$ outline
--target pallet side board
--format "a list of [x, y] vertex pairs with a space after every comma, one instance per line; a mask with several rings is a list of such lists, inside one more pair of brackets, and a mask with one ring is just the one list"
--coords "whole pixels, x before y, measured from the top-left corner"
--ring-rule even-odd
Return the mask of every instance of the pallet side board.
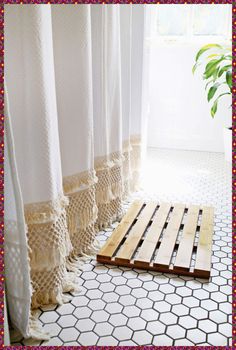
[[[212, 207], [187, 206], [180, 204], [176, 204], [151, 202], [135, 201], [131, 206], [122, 220], [100, 251], [97, 256], [97, 261], [103, 263], [133, 268], [137, 268], [175, 274], [179, 274], [197, 277], [210, 278], [212, 244], [214, 217], [214, 211]], [[199, 231], [199, 239], [196, 238]]]

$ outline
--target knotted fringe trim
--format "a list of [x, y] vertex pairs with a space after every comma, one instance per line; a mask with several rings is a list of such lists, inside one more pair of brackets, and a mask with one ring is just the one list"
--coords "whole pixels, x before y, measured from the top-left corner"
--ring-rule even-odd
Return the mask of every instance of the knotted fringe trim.
[[99, 170], [103, 170], [105, 168], [111, 168], [115, 166], [116, 165], [122, 165], [123, 159], [123, 155], [121, 151], [117, 151], [119, 152], [114, 152], [108, 155], [95, 158], [94, 164], [96, 172]]
[[99, 157], [95, 159], [95, 168], [98, 181], [96, 185], [96, 198], [97, 204], [108, 203], [113, 200], [114, 200], [118, 197], [122, 197], [123, 190], [122, 175], [122, 170], [124, 159], [122, 152], [116, 152], [111, 154], [106, 157]]
[[[94, 243], [95, 237], [95, 233], [94, 224], [97, 219], [98, 210], [97, 208], [95, 196], [95, 185], [97, 182], [97, 177], [95, 176], [95, 172], [88, 171], [87, 173], [77, 174], [66, 179], [67, 181], [67, 185], [66, 189], [79, 189], [79, 191], [67, 193], [69, 200], [69, 204], [66, 210], [67, 212], [67, 221], [70, 237], [73, 247], [73, 249], [67, 260], [67, 270], [74, 271], [78, 270], [78, 262], [79, 258], [88, 256], [90, 254], [95, 252], [95, 247]], [[82, 180], [86, 187], [80, 187]], [[72, 180], [71, 184], [68, 180]]]
[[68, 206], [69, 202], [67, 197], [62, 194], [60, 194], [57, 199], [45, 202], [26, 204], [24, 207], [25, 220], [28, 225], [33, 224], [41, 224], [49, 222], [55, 221], [64, 209]]
[[93, 185], [98, 181], [95, 170], [89, 170], [73, 175], [64, 177], [63, 180], [63, 185], [64, 193], [66, 194], [70, 194], [87, 189]]
[[[73, 250], [70, 255], [67, 259], [66, 266], [69, 271], [79, 272], [77, 271], [79, 270], [83, 271], [83, 266], [87, 260], [92, 258], [100, 249], [100, 245], [98, 241], [94, 236], [95, 232], [94, 226], [93, 224], [91, 228], [93, 233], [92, 237], [90, 234], [91, 239], [90, 243], [86, 242], [86, 239], [84, 240], [86, 243]], [[80, 236], [84, 235], [85, 233], [86, 237], [89, 232], [89, 228], [88, 228], [82, 232], [80, 232]]]
[[27, 336], [24, 338], [31, 338], [37, 340], [49, 340], [51, 337], [50, 333], [45, 331], [42, 326], [38, 319], [38, 314], [37, 312], [31, 311], [31, 313], [29, 323], [29, 330]]
[[[98, 231], [111, 225], [118, 217], [122, 210], [122, 199], [124, 190], [123, 183], [123, 163], [125, 158], [122, 152], [117, 152], [112, 154], [107, 157], [101, 157], [95, 160], [95, 168], [98, 179], [96, 186], [96, 200], [98, 208], [98, 216], [97, 221], [95, 227]], [[112, 163], [108, 165], [107, 158]]]
[[78, 289], [78, 288], [75, 282], [76, 277], [74, 273], [69, 273], [66, 269], [66, 262], [64, 264], [55, 268], [50, 271], [45, 271], [37, 272], [31, 271], [32, 277], [32, 281], [34, 292], [32, 298], [32, 309], [38, 308], [42, 305], [51, 304], [62, 304], [67, 302], [71, 300], [71, 297], [68, 297], [68, 295], [64, 295], [63, 293]]
[[118, 197], [114, 200], [110, 201], [109, 203], [105, 203], [98, 205], [98, 218], [95, 227], [97, 231], [99, 231], [108, 227], [112, 225], [113, 222], [120, 220], [124, 213], [122, 203], [122, 199]]
[[66, 256], [68, 256], [72, 248], [71, 242], [69, 237], [68, 232], [66, 221], [66, 213], [65, 209], [61, 209], [61, 212], [57, 218], [50, 222], [44, 223], [43, 224], [39, 223], [32, 224], [27, 223], [28, 229], [28, 240], [30, 248], [29, 253], [31, 270], [36, 271], [50, 271], [51, 269], [64, 263]]

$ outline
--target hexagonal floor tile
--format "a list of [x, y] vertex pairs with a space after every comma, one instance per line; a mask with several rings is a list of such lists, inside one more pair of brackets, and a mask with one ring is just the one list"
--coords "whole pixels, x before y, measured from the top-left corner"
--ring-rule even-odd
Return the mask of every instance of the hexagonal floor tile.
[[133, 338], [132, 338], [135, 342], [136, 343], [139, 345], [147, 345], [151, 344], [152, 340], [152, 335], [148, 332], [144, 330], [140, 331], [135, 331], [133, 335]]
[[61, 315], [67, 315], [72, 314], [73, 310], [74, 312], [75, 307], [74, 305], [70, 303], [65, 303], [67, 304], [60, 305], [56, 310], [56, 312], [60, 314]]
[[126, 326], [118, 326], [120, 327], [116, 327], [113, 333], [113, 335], [116, 339], [121, 341], [122, 340], [128, 340], [132, 338], [132, 333], [133, 333], [131, 329]]
[[92, 313], [92, 310], [86, 306], [78, 308], [76, 308], [73, 314], [77, 319], [89, 318]]
[[45, 324], [43, 328], [44, 331], [50, 333], [50, 336], [53, 337], [57, 337], [61, 330], [61, 327], [56, 323], [48, 323], [50, 324]]
[[110, 292], [108, 293], [104, 293], [103, 297], [102, 298], [105, 302], [109, 303], [118, 301], [119, 297], [120, 296], [116, 293], [114, 292]]
[[[174, 305], [172, 308], [172, 312], [178, 316], [181, 316], [188, 315], [190, 311], [190, 309], [184, 305], [180, 304], [178, 305]], [[170, 310], [165, 310], [168, 311]]]
[[131, 293], [131, 288], [125, 285], [120, 286], [116, 287], [115, 292], [120, 295], [127, 295]]
[[184, 338], [186, 331], [184, 328], [178, 325], [170, 325], [172, 326], [167, 326], [167, 329], [166, 334], [172, 338], [176, 340], [177, 339]]
[[118, 340], [111, 336], [107, 336], [103, 337], [100, 337], [97, 344], [99, 346], [114, 346], [118, 345]]
[[95, 333], [91, 332], [87, 332], [80, 334], [80, 335], [78, 339], [78, 341], [81, 345], [86, 346], [92, 346], [96, 345], [97, 342], [99, 338]]
[[59, 325], [63, 328], [68, 327], [72, 327], [76, 324], [77, 320], [73, 315], [62, 315], [64, 316], [60, 316], [59, 320], [57, 321]]
[[132, 290], [131, 293], [135, 298], [143, 298], [147, 296], [148, 294], [148, 292], [142, 288], [136, 288]]
[[112, 325], [107, 322], [103, 322], [98, 324], [97, 324], [94, 329], [94, 331], [99, 337], [104, 336], [106, 336], [111, 335], [114, 328]]
[[162, 292], [158, 291], [152, 291], [148, 293], [147, 298], [150, 299], [155, 302], [155, 301], [159, 301], [164, 300], [165, 295]]
[[79, 320], [78, 321], [75, 326], [81, 333], [84, 332], [90, 331], [93, 330], [94, 326], [95, 326], [95, 322], [88, 318], [87, 319], [83, 319]]
[[164, 324], [159, 321], [152, 321], [147, 323], [147, 329], [150, 333], [154, 335], [163, 334], [165, 333], [166, 326]]
[[131, 287], [133, 289], [139, 287], [141, 287], [143, 282], [137, 279], [132, 279], [127, 281], [127, 286]]
[[208, 335], [208, 342], [210, 345], [217, 346], [227, 346], [227, 338], [223, 335], [220, 333], [212, 333]]
[[153, 307], [153, 301], [147, 298], [141, 298], [136, 301], [136, 306], [137, 306], [141, 309], [146, 309], [150, 308], [149, 309]]
[[137, 306], [126, 306], [125, 308], [124, 306], [123, 313], [124, 314], [129, 317], [131, 317], [140, 316], [138, 315], [142, 312], [141, 311]]
[[188, 330], [187, 333], [187, 339], [188, 339], [193, 342], [194, 345], [199, 345], [197, 344], [202, 343], [206, 341], [206, 333], [205, 333], [202, 331], [198, 329], [191, 329], [193, 330]]
[[76, 328], [72, 327], [68, 328], [63, 329], [59, 335], [60, 338], [63, 342], [74, 341], [78, 338], [79, 334], [78, 330]]
[[113, 314], [115, 315], [111, 315], [111, 317], [109, 319], [109, 323], [117, 327], [118, 326], [122, 326], [127, 324], [128, 318], [128, 317], [122, 314]]
[[197, 320], [192, 317], [187, 315], [188, 316], [181, 316], [179, 319], [179, 324], [185, 328], [186, 329], [196, 328], [197, 326]]
[[110, 303], [106, 305], [105, 310], [110, 314], [116, 314], [121, 312], [123, 308], [123, 305], [120, 304], [116, 302], [112, 303]]
[[108, 320], [109, 316], [108, 312], [107, 312], [103, 310], [98, 310], [100, 311], [94, 311], [91, 316], [91, 320], [92, 318], [96, 323], [100, 322], [104, 322]]
[[134, 305], [135, 301], [135, 298], [131, 295], [124, 295], [120, 297], [119, 302], [121, 304], [125, 306]]
[[147, 322], [141, 318], [139, 317], [134, 317], [129, 319], [127, 325], [133, 330], [144, 330], [146, 326]]
[[107, 305], [106, 304], [103, 300], [99, 300], [93, 299], [95, 300], [91, 300], [88, 304], [88, 307], [93, 310], [100, 310], [105, 309], [103, 308]]
[[198, 324], [198, 328], [202, 330], [203, 331], [207, 331], [207, 333], [209, 333], [216, 332], [217, 328], [217, 325], [213, 322], [210, 320], [200, 320]]
[[43, 323], [49, 323], [56, 322], [60, 316], [54, 311], [46, 311], [48, 312], [44, 312], [39, 318]]
[[173, 344], [173, 340], [169, 337], [166, 335], [156, 335], [158, 336], [154, 336], [153, 341], [153, 345], [160, 346], [172, 346]]
[[159, 316], [159, 312], [156, 311], [152, 309], [146, 309], [141, 312], [141, 316], [144, 320], [149, 321], [153, 321], [157, 320]]
[[177, 316], [176, 316], [170, 312], [164, 312], [166, 313], [162, 313], [160, 316], [160, 321], [167, 325], [176, 324], [177, 320]]
[[165, 301], [172, 305], [176, 305], [181, 303], [182, 302], [182, 298], [179, 296], [175, 294], [169, 294], [165, 296]]

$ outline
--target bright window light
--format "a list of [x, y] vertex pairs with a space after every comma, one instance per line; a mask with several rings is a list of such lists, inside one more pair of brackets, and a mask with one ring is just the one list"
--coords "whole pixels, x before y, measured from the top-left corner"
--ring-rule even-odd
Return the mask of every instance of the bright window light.
[[215, 4], [208, 5], [200, 4], [186, 4], [172, 5], [164, 4], [162, 5], [149, 5], [150, 31], [151, 38], [157, 41], [194, 41], [208, 38], [212, 38], [219, 41], [230, 41], [232, 34], [232, 5], [222, 4], [221, 5]]

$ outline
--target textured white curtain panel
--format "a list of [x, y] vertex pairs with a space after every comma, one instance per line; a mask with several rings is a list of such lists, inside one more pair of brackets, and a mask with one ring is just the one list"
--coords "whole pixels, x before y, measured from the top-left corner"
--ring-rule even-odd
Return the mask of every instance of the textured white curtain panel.
[[[118, 5], [5, 5], [5, 77], [8, 91], [10, 112], [7, 117], [12, 125], [11, 139], [15, 146], [7, 146], [8, 161], [6, 203], [7, 212], [6, 263], [7, 276], [6, 280], [10, 319], [15, 327], [26, 337], [45, 338], [32, 316], [32, 310], [46, 304], [61, 304], [69, 300], [65, 293], [79, 288], [76, 276], [84, 261], [95, 254], [99, 248], [96, 233], [124, 215], [122, 201], [133, 191], [138, 188], [142, 140], [143, 110], [143, 66], [144, 6]], [[17, 186], [12, 182], [11, 163], [13, 158], [17, 179]], [[11, 269], [18, 272], [12, 274]]]

